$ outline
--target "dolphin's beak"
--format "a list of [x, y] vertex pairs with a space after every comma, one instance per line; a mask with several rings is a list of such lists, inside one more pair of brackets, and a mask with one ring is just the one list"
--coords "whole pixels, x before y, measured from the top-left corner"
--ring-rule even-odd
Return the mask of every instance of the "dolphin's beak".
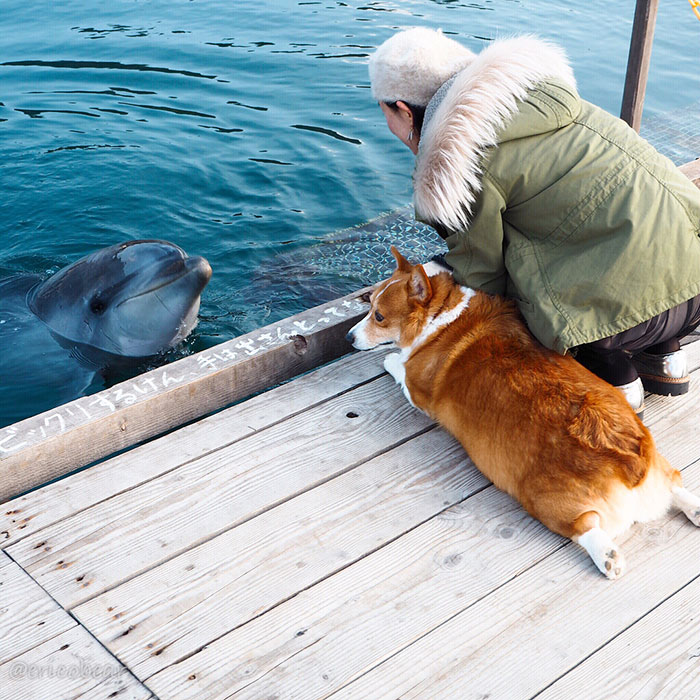
[[185, 261], [185, 266], [188, 273], [194, 272], [198, 277], [200, 284], [200, 291], [205, 287], [211, 278], [212, 274], [212, 268], [206, 259], [200, 256], [187, 257]]

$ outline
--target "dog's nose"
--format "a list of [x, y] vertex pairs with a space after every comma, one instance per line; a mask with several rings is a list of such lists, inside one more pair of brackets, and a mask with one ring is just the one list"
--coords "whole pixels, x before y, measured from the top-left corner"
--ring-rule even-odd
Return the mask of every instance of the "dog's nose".
[[345, 337], [346, 341], [352, 345], [353, 343], [354, 345], [354, 340], [355, 338], [354, 333], [351, 329], [346, 335]]

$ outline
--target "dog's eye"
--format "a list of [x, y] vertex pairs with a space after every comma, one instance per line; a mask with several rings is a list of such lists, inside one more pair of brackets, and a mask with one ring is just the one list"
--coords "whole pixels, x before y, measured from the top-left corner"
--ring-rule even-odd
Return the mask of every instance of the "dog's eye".
[[384, 320], [384, 316], [380, 313], [377, 310], [375, 313], [375, 318], [377, 322], [380, 322]]

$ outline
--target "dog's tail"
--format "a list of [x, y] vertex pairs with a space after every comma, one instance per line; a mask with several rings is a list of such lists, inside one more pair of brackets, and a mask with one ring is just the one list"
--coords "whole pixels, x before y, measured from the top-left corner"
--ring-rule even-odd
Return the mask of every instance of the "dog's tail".
[[614, 401], [610, 401], [610, 397], [596, 392], [588, 392], [569, 424], [568, 429], [569, 434], [580, 443], [597, 451], [607, 452], [612, 458], [621, 481], [630, 488], [637, 486], [645, 477], [651, 464], [655, 464], [658, 454], [652, 437], [648, 430], [627, 405]]

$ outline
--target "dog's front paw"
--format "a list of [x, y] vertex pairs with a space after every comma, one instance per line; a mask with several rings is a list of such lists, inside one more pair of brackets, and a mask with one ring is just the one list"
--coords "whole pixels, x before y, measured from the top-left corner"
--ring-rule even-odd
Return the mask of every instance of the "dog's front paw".
[[383, 363], [385, 369], [398, 383], [402, 382], [405, 375], [405, 369], [400, 353], [393, 353], [386, 356]]

